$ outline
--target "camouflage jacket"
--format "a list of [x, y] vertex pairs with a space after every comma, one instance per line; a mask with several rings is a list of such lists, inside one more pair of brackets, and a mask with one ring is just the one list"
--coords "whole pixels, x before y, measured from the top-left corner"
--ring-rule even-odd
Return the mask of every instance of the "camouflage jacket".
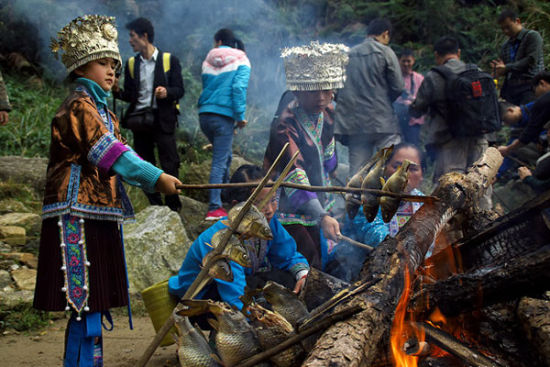
[[6, 86], [3, 79], [1, 72], [0, 73], [0, 111], [11, 111], [11, 105], [10, 105]]

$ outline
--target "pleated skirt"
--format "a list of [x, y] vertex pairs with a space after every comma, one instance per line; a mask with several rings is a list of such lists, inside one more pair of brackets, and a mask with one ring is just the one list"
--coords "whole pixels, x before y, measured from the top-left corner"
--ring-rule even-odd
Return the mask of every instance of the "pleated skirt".
[[[89, 291], [88, 306], [91, 312], [105, 311], [111, 308], [124, 306], [128, 304], [127, 281], [123, 246], [117, 222], [85, 219], [84, 227], [86, 240], [87, 256], [90, 265], [88, 269], [89, 285]], [[61, 290], [64, 286], [64, 273], [61, 269], [62, 265], [62, 254], [60, 246], [60, 229], [57, 224], [58, 218], [43, 219], [38, 260], [37, 279], [34, 300], [34, 307], [41, 310], [50, 311], [63, 311], [67, 305], [66, 294]]]

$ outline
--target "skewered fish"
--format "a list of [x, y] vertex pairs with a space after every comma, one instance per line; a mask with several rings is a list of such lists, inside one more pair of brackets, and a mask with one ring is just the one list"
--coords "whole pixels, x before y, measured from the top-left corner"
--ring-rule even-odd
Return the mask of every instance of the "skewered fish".
[[[253, 237], [268, 240], [273, 239], [273, 235], [265, 216], [260, 212], [256, 206], [252, 205], [251, 206], [236, 229], [237, 232], [240, 233], [242, 238], [248, 238]], [[242, 202], [235, 205], [228, 213], [228, 222], [223, 222], [227, 225], [230, 225], [234, 222], [246, 202]]]
[[[363, 181], [361, 187], [363, 189], [382, 189], [382, 184], [380, 178], [383, 177], [386, 162], [393, 149], [393, 146], [389, 148], [380, 150], [377, 154], [380, 154], [379, 158], [374, 167], [367, 175]], [[366, 218], [371, 223], [375, 218], [378, 212], [379, 200], [379, 196], [367, 192], [363, 192], [361, 196], [361, 200], [363, 207], [363, 211]]]
[[[383, 178], [380, 179], [383, 184], [383, 190], [395, 193], [400, 193], [404, 191], [407, 185], [408, 179], [408, 169], [410, 165], [415, 163], [408, 160], [405, 160], [392, 175], [388, 179], [386, 183]], [[380, 199], [380, 205], [384, 222], [389, 222], [396, 212], [399, 206], [401, 200], [398, 198], [387, 196], [382, 196]]]
[[178, 330], [179, 335], [177, 339], [179, 361], [181, 366], [192, 367], [214, 367], [219, 366], [215, 359], [215, 355], [202, 333], [193, 326], [187, 317], [182, 317], [176, 314], [175, 319], [175, 325]]
[[179, 315], [192, 316], [210, 312], [216, 317], [216, 320], [209, 319], [209, 322], [216, 331], [215, 341], [217, 350], [223, 362], [223, 366], [230, 367], [236, 365], [241, 361], [254, 355], [262, 351], [259, 341], [253, 328], [247, 321], [243, 314], [231, 308], [226, 304], [222, 302], [216, 302], [209, 300], [182, 300], [180, 303], [188, 308], [178, 312]]
[[[284, 317], [277, 313], [266, 309], [260, 305], [254, 304], [249, 307], [252, 324], [255, 328], [260, 344], [264, 350], [268, 349], [283, 342], [295, 334], [295, 329]], [[271, 357], [270, 360], [276, 367], [289, 367], [297, 365], [304, 352], [303, 348], [297, 344]]]

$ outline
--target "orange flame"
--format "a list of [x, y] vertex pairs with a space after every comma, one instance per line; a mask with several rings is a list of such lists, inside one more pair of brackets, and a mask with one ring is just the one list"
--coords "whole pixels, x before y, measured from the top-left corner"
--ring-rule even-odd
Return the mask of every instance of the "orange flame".
[[412, 356], [405, 353], [404, 348], [405, 343], [412, 338], [416, 338], [417, 341], [424, 341], [425, 337], [424, 332], [413, 327], [406, 321], [407, 305], [409, 301], [410, 287], [410, 275], [407, 267], [405, 267], [405, 281], [403, 293], [397, 306], [392, 326], [390, 339], [391, 343], [392, 354], [394, 359], [394, 365], [397, 367], [418, 367], [418, 357]]

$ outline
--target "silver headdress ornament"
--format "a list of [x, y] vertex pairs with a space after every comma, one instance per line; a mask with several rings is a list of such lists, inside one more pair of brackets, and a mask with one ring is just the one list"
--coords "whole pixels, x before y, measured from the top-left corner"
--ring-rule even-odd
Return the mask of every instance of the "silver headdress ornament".
[[349, 48], [342, 44], [335, 44], [325, 43], [321, 44], [317, 41], [313, 41], [308, 45], [283, 49], [281, 56], [284, 60], [287, 89], [294, 91], [307, 91], [337, 89], [344, 87], [345, 75], [345, 68], [348, 61], [348, 54]]
[[122, 64], [117, 41], [118, 33], [115, 26], [115, 18], [110, 16], [90, 15], [85, 16], [74, 19], [60, 31], [57, 33], [58, 41], [52, 37], [50, 47], [57, 59], [61, 50], [62, 50], [61, 60], [69, 73], [81, 66], [91, 61], [107, 57], [115, 59], [118, 63], [118, 68]]

